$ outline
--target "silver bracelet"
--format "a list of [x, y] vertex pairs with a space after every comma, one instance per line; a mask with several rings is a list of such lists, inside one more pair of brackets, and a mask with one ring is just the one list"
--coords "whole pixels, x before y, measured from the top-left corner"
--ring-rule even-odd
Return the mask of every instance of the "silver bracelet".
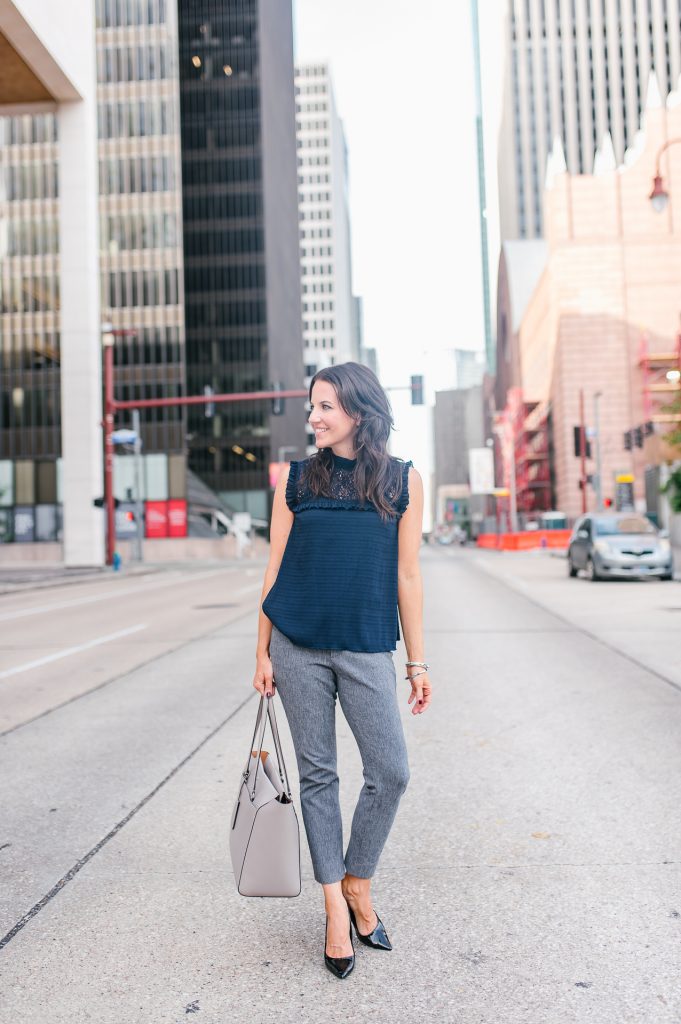
[[429, 666], [428, 663], [417, 661], [408, 661], [405, 663], [407, 667], [421, 667], [428, 671]]
[[412, 680], [423, 674], [427, 674], [425, 670], [404, 677], [406, 681], [407, 680]]

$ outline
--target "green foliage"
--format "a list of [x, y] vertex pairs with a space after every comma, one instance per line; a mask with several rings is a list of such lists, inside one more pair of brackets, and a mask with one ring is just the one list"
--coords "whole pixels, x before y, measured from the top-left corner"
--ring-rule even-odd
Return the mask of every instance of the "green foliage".
[[660, 491], [668, 495], [671, 508], [674, 513], [681, 513], [681, 465], [673, 471], [665, 484]]
[[[681, 458], [681, 418], [674, 425], [668, 433], [664, 435], [664, 440], [671, 446], [679, 449], [679, 455]], [[675, 414], [681, 417], [681, 392], [675, 396], [672, 402], [666, 405], [662, 406], [662, 411], [666, 413]]]

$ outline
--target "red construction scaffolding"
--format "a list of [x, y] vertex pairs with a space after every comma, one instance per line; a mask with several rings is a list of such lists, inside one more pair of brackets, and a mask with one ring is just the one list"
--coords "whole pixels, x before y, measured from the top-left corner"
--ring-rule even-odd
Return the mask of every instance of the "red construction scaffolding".
[[639, 345], [639, 358], [638, 362], [642, 377], [644, 421], [663, 425], [681, 422], [681, 411], [669, 411], [664, 408], [672, 403], [681, 390], [681, 332], [676, 339], [675, 351], [659, 352], [651, 352], [647, 334], [642, 334]]
[[552, 509], [552, 486], [550, 466], [550, 407], [548, 402], [524, 402], [521, 389], [516, 387], [508, 390], [506, 408], [496, 416], [497, 432], [501, 439], [501, 464], [504, 487], [511, 488], [511, 453], [515, 469], [515, 486], [517, 511], [527, 516]]
[[524, 403], [524, 417], [521, 424], [516, 449], [516, 483], [519, 509], [526, 513], [546, 511], [552, 509], [552, 492], [550, 466], [550, 427], [549, 406], [547, 402]]

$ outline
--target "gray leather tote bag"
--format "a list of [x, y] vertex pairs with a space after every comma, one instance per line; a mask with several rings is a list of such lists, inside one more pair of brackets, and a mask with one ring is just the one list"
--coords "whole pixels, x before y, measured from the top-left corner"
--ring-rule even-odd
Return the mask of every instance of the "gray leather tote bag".
[[[273, 706], [273, 699], [262, 696], [260, 701], [253, 738], [231, 819], [230, 852], [238, 892], [245, 896], [272, 897], [293, 897], [299, 895], [301, 889], [300, 841], [298, 820], [292, 799]], [[268, 718], [270, 723], [277, 761], [276, 768], [270, 754], [262, 749]]]

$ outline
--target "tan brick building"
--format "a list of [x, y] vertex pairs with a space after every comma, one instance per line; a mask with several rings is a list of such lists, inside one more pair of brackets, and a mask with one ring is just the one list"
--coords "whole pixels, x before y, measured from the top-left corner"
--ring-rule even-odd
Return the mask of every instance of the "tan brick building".
[[[657, 214], [649, 200], [658, 152], [666, 140], [681, 137], [681, 94], [671, 93], [664, 106], [652, 95], [635, 148], [626, 152], [624, 165], [618, 167], [607, 135], [596, 157], [594, 175], [569, 175], [559, 143], [549, 158], [543, 201], [546, 246], [543, 270], [538, 269], [536, 243], [516, 242], [501, 253], [498, 296], [497, 409], [507, 408], [507, 422], [513, 417], [519, 506], [528, 510], [553, 506], [573, 517], [581, 511], [580, 460], [574, 456], [573, 427], [579, 423], [580, 388], [584, 393], [587, 425], [594, 425], [594, 395], [601, 391], [600, 410], [603, 497], [613, 497], [615, 473], [634, 472], [636, 502], [644, 503], [645, 465], [658, 460], [661, 436], [666, 430], [659, 408], [680, 385], [657, 372], [657, 384], [641, 365], [642, 352], [677, 354], [681, 307], [681, 144], [671, 146], [662, 154], [660, 169], [669, 198], [666, 210]], [[652, 420], [657, 436], [648, 438], [643, 449], [624, 450], [623, 433]], [[595, 491], [587, 487], [588, 508], [595, 508]], [[517, 394], [522, 396], [522, 418], [517, 416]], [[550, 486], [542, 462], [551, 464]], [[588, 461], [587, 472], [595, 472], [594, 461]]]

